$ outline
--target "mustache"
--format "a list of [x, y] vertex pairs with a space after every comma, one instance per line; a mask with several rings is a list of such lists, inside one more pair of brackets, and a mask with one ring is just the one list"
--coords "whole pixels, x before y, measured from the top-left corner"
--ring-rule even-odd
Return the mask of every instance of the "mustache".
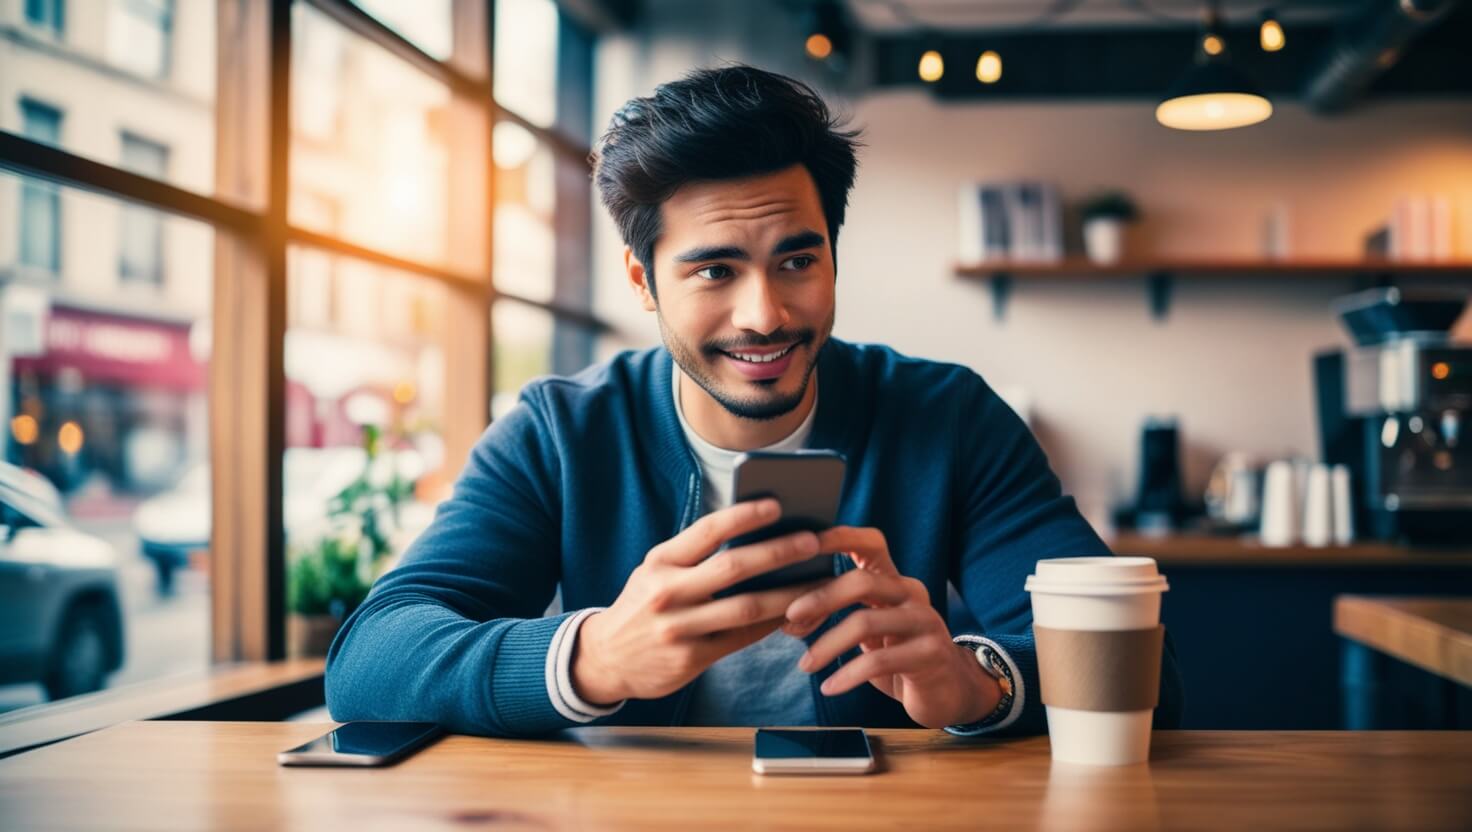
[[791, 344], [795, 346], [809, 343], [815, 336], [815, 332], [812, 328], [794, 331], [779, 330], [767, 336], [756, 336], [733, 340], [708, 342], [704, 348], [707, 353], [734, 352], [753, 347], [760, 348], [786, 345]]

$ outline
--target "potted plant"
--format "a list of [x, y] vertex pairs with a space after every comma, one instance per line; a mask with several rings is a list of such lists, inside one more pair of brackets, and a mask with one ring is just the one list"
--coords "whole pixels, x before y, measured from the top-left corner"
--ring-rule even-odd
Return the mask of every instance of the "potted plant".
[[287, 596], [287, 638], [289, 656], [324, 656], [339, 626], [366, 597], [375, 579], [385, 570], [394, 552], [386, 531], [396, 523], [399, 505], [412, 494], [412, 485], [394, 471], [386, 482], [377, 481], [374, 462], [380, 454], [381, 433], [375, 426], [364, 426], [364, 442], [367, 455], [364, 469], [355, 480], [330, 499], [323, 533], [313, 541], [288, 547]]
[[1106, 264], [1115, 263], [1121, 258], [1124, 240], [1124, 226], [1139, 219], [1139, 212], [1131, 197], [1120, 191], [1105, 191], [1095, 194], [1082, 204], [1083, 233], [1086, 252], [1090, 259], [1097, 263]]

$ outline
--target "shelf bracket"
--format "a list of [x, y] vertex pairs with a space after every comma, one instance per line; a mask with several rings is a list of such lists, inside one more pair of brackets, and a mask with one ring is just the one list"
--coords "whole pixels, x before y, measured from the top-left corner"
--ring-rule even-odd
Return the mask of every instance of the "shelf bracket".
[[1151, 316], [1156, 322], [1163, 322], [1168, 318], [1172, 297], [1174, 277], [1170, 271], [1153, 271], [1147, 277], [1147, 287]]
[[996, 322], [1001, 323], [1005, 320], [1007, 308], [1013, 286], [1013, 278], [1007, 272], [997, 272], [992, 275], [990, 282], [993, 305], [993, 315]]

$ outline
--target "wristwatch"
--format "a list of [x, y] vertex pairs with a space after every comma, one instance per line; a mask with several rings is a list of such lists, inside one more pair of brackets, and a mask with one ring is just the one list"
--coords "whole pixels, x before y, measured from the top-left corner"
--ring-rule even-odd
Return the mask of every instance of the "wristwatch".
[[974, 733], [997, 725], [1008, 718], [1011, 713], [1015, 694], [1015, 682], [1011, 668], [991, 642], [974, 636], [959, 636], [954, 638], [957, 645], [973, 652], [983, 670], [998, 682], [1002, 695], [994, 710], [979, 720], [964, 725], [952, 726], [946, 729], [955, 733]]

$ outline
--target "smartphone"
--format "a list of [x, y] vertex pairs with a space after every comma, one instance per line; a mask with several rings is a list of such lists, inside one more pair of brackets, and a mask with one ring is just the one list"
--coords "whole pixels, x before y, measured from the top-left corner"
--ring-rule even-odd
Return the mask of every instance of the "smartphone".
[[875, 762], [866, 733], [858, 728], [835, 729], [757, 729], [752, 769], [759, 774], [864, 774], [874, 771]]
[[337, 766], [370, 767], [390, 765], [427, 744], [442, 733], [441, 727], [433, 723], [388, 721], [360, 721], [345, 723], [334, 730], [305, 744], [278, 754], [278, 764], [285, 766]]
[[[742, 546], [800, 531], [822, 531], [835, 524], [842, 490], [846, 461], [839, 452], [824, 450], [803, 450], [792, 452], [749, 452], [738, 456], [734, 469], [733, 500], [737, 502], [773, 497], [781, 503], [783, 514], [775, 523], [732, 539], [721, 550]], [[829, 578], [835, 575], [834, 553], [824, 553], [807, 560], [752, 577], [718, 592], [714, 597], [721, 598], [746, 592], [772, 589]]]

